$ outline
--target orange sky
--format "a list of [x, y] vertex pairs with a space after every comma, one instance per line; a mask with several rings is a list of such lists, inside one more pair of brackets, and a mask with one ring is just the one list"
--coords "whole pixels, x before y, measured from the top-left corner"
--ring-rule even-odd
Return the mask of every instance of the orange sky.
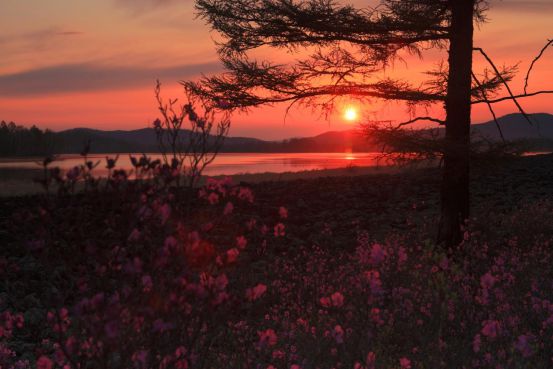
[[[197, 78], [201, 73], [210, 74], [220, 70], [209, 29], [199, 20], [194, 20], [193, 0], [0, 0], [0, 120], [12, 120], [24, 125], [36, 124], [40, 127], [58, 130], [76, 127], [88, 127], [104, 129], [132, 129], [146, 127], [157, 116], [153, 92], [154, 82], [157, 77], [164, 83], [166, 96], [179, 96], [181, 92], [177, 80]], [[484, 48], [498, 64], [512, 64], [520, 62], [521, 71], [525, 71], [531, 60], [548, 38], [552, 38], [553, 0], [494, 0], [488, 14], [489, 22], [481, 26], [476, 35], [476, 45]], [[277, 139], [318, 134], [330, 130], [341, 130], [353, 127], [342, 118], [342, 111], [327, 120], [302, 109], [294, 109], [284, 122], [284, 106], [260, 108], [247, 115], [234, 115], [231, 135]], [[545, 56], [537, 67], [529, 89], [553, 89], [553, 48]], [[414, 60], [406, 66], [398, 62], [396, 73], [421, 80], [423, 71], [428, 70], [442, 56], [432, 51], [422, 61]], [[405, 119], [405, 109], [399, 104], [363, 106], [366, 113], [381, 119]], [[553, 112], [552, 95], [525, 99], [522, 105], [530, 112]], [[484, 105], [474, 108], [473, 121], [479, 122], [491, 119]], [[511, 103], [498, 105], [498, 113], [503, 114], [515, 111]], [[515, 91], [522, 91], [522, 72], [512, 85]], [[359, 6], [372, 1], [350, 1]], [[476, 69], [484, 64], [477, 56]]]

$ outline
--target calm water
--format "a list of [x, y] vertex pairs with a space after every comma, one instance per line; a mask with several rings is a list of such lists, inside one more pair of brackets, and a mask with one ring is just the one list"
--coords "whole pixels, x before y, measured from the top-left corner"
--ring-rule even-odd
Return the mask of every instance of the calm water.
[[[380, 154], [374, 153], [248, 153], [241, 154], [231, 153], [223, 153], [218, 155], [213, 163], [206, 168], [204, 175], [231, 175], [249, 173], [258, 173], [271, 172], [275, 173], [294, 172], [309, 170], [344, 168], [350, 166], [364, 167], [387, 164], [378, 158]], [[0, 168], [37, 169], [41, 167], [36, 163], [41, 159], [1, 159]], [[83, 159], [78, 155], [62, 155], [52, 165], [66, 170], [83, 163]], [[99, 175], [106, 175], [105, 162], [106, 154], [101, 155], [90, 155], [89, 159], [95, 162], [99, 160], [101, 161], [94, 171]], [[121, 154], [117, 163], [117, 168], [130, 170], [132, 168], [128, 154]], [[155, 154], [148, 155], [154, 160], [162, 156]], [[112, 153], [107, 156], [116, 157]], [[133, 156], [140, 156], [139, 153]]]

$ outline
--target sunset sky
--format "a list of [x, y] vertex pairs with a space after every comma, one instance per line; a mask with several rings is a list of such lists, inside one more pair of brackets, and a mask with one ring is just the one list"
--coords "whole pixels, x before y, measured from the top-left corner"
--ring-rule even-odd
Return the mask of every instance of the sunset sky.
[[[159, 78], [165, 86], [164, 95], [176, 97], [182, 93], [178, 80], [195, 79], [202, 73], [211, 74], [220, 71], [212, 34], [202, 20], [194, 19], [194, 1], [188, 0], [0, 0], [0, 119], [57, 130], [78, 127], [106, 129], [133, 129], [146, 127], [157, 117], [153, 91], [155, 78]], [[513, 85], [514, 91], [521, 92], [523, 75], [532, 59], [549, 38], [553, 38], [553, 0], [521, 1], [491, 1], [491, 9], [488, 13], [489, 22], [476, 31], [475, 44], [483, 48], [500, 65], [520, 62], [520, 73]], [[353, 127], [339, 112], [328, 121], [300, 108], [293, 110], [284, 124], [284, 106], [254, 110], [248, 115], [234, 115], [231, 135], [277, 139], [318, 134], [330, 130], [342, 130]], [[530, 82], [530, 90], [553, 89], [553, 48], [544, 56]], [[427, 59], [396, 65], [402, 74], [422, 76], [421, 72], [432, 67], [437, 53], [430, 53]], [[364, 107], [365, 112], [382, 119], [405, 117], [404, 107], [393, 105]], [[523, 106], [530, 112], [553, 112], [552, 95], [523, 100]], [[489, 120], [489, 114], [483, 105], [474, 109], [473, 121], [478, 122]], [[498, 113], [503, 114], [515, 111], [511, 103], [498, 105]], [[375, 2], [356, 0], [356, 6]], [[483, 65], [480, 57], [476, 56], [476, 67]]]

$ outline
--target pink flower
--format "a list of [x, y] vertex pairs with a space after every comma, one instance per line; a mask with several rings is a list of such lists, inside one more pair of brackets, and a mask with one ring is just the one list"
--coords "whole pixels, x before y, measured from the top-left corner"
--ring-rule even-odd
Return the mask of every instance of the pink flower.
[[238, 249], [234, 248], [233, 248], [227, 251], [227, 262], [229, 263], [233, 263], [237, 260], [239, 253], [240, 253]]
[[376, 355], [372, 351], [368, 353], [366, 359], [367, 369], [374, 369], [375, 367]]
[[228, 284], [228, 278], [225, 273], [218, 275], [215, 280], [215, 286], [217, 290], [221, 291], [225, 290]]
[[169, 218], [171, 213], [171, 209], [169, 205], [167, 204], [165, 204], [161, 206], [159, 210], [161, 221], [162, 224], [165, 224]]
[[404, 247], [400, 247], [398, 251], [398, 261], [400, 265], [406, 262], [408, 258], [406, 251]]
[[37, 369], [52, 369], [53, 365], [53, 361], [49, 358], [48, 357], [43, 355], [37, 360], [36, 365]]
[[385, 254], [383, 249], [381, 245], [377, 243], [376, 243], [372, 245], [371, 250], [371, 263], [375, 265], [379, 264], [384, 260]]
[[232, 213], [234, 209], [234, 207], [232, 203], [230, 202], [228, 202], [225, 207], [224, 211], [224, 215], [228, 215]]
[[335, 293], [331, 295], [331, 297], [332, 305], [336, 307], [340, 307], [343, 305], [344, 301], [344, 296], [339, 292], [335, 292]]
[[380, 277], [380, 273], [377, 271], [372, 270], [372, 271], [365, 272], [365, 275], [367, 279], [372, 293], [375, 294], [380, 294], [382, 291], [382, 283]]
[[301, 368], [300, 366], [296, 364], [292, 364], [290, 367], [290, 369], [301, 369]]
[[134, 228], [128, 238], [128, 241], [133, 242], [133, 241], [137, 241], [140, 239], [141, 233], [137, 228]]
[[477, 353], [480, 351], [481, 343], [481, 338], [480, 334], [476, 334], [473, 340], [473, 350], [476, 354]]
[[267, 290], [267, 286], [263, 284], [258, 284], [258, 285], [250, 289], [246, 289], [246, 298], [251, 301], [253, 301], [261, 297]]
[[241, 186], [238, 194], [238, 198], [242, 200], [245, 200], [250, 203], [253, 203], [254, 199], [254, 197], [252, 191], [248, 188], [242, 187]]
[[410, 369], [411, 367], [411, 361], [407, 358], [400, 358], [400, 363], [401, 369]]
[[213, 192], [211, 192], [207, 198], [208, 202], [212, 205], [217, 204], [219, 201], [219, 195]]
[[268, 329], [264, 331], [258, 331], [259, 341], [259, 345], [264, 346], [272, 346], [276, 345], [277, 341], [277, 336], [274, 330], [272, 329]]
[[285, 234], [285, 228], [284, 224], [280, 223], [278, 223], [274, 228], [274, 235], [275, 237], [284, 236]]
[[495, 320], [492, 321], [488, 320], [483, 323], [483, 327], [481, 331], [481, 333], [485, 336], [489, 338], [494, 338], [498, 335], [500, 326], [499, 327], [499, 322]]
[[148, 275], [146, 275], [142, 277], [143, 292], [149, 292], [151, 291], [153, 287], [153, 283], [151, 277]]
[[237, 247], [242, 250], [246, 248], [247, 244], [247, 240], [244, 236], [240, 236], [236, 238]]
[[344, 332], [343, 328], [339, 325], [337, 325], [334, 327], [333, 334], [334, 338], [336, 341], [336, 343], [341, 344], [345, 341], [343, 340], [344, 336]]
[[284, 207], [281, 206], [279, 209], [279, 214], [280, 218], [284, 219], [288, 218], [288, 210]]
[[326, 297], [322, 297], [320, 300], [321, 305], [324, 307], [329, 307], [331, 306], [331, 302], [330, 298]]
[[496, 278], [489, 272], [481, 276], [480, 283], [483, 289], [489, 289], [493, 286], [496, 281]]
[[142, 350], [142, 351], [135, 352], [132, 356], [131, 360], [132, 360], [136, 368], [145, 368], [148, 355], [147, 351]]
[[531, 348], [529, 344], [529, 336], [525, 335], [520, 335], [522, 336], [519, 336], [515, 344], [515, 348], [521, 353], [524, 358], [531, 356], [532, 352]]

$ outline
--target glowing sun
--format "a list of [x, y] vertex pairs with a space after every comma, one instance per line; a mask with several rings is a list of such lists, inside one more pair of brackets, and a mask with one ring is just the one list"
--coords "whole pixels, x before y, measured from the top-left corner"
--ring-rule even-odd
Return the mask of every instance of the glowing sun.
[[344, 112], [343, 117], [346, 121], [352, 122], [357, 120], [359, 115], [358, 112], [358, 110], [354, 107], [347, 107]]

